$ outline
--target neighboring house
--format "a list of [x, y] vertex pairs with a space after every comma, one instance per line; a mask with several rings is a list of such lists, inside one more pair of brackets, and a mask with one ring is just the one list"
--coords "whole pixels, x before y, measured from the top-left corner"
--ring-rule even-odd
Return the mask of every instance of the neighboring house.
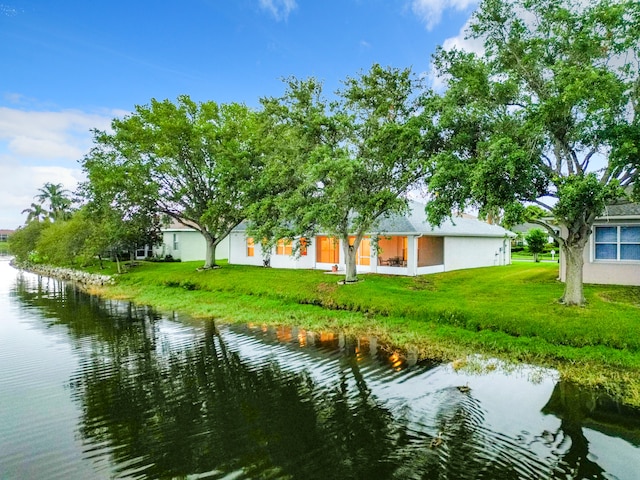
[[[519, 224], [514, 226], [509, 230], [519, 235], [513, 240], [512, 244], [515, 246], [527, 246], [526, 236], [531, 230], [536, 229], [541, 230], [546, 233], [546, 231], [543, 226], [532, 223], [528, 223]], [[551, 236], [547, 236], [547, 243], [553, 243], [555, 239]], [[554, 228], [555, 233], [559, 233], [560, 229], [558, 228]]]
[[0, 229], [0, 242], [7, 242], [10, 235], [14, 233], [14, 230], [2, 229]]
[[[636, 285], [640, 286], [640, 204], [627, 202], [608, 206], [604, 214], [596, 220], [590, 240], [584, 252], [583, 282], [588, 283], [603, 284]], [[560, 268], [560, 277], [563, 282], [566, 277], [566, 265], [561, 261]]]
[[[171, 224], [161, 229], [162, 235], [162, 245], [154, 247], [153, 252], [155, 255], [163, 257], [170, 255], [175, 259], [183, 261], [197, 261], [205, 259], [206, 249], [206, 243], [204, 238], [200, 232], [194, 229], [185, 226], [174, 220]], [[224, 259], [228, 258], [229, 252], [229, 238], [227, 237], [216, 247], [216, 260]]]
[[[382, 220], [368, 237], [364, 238], [357, 253], [357, 272], [362, 273], [377, 273], [414, 276], [460, 269], [509, 264], [510, 260], [510, 239], [516, 235], [500, 227], [467, 218], [457, 218], [445, 221], [440, 227], [431, 227], [426, 220], [424, 205], [411, 202], [411, 212], [406, 216], [397, 216]], [[270, 266], [277, 268], [330, 270], [336, 264], [344, 271], [344, 255], [340, 242], [326, 235], [318, 235], [310, 242], [298, 239], [299, 253], [294, 255], [295, 247], [289, 242], [281, 239], [270, 253]], [[229, 264], [264, 265], [260, 242], [246, 236], [246, 225], [242, 224], [230, 233], [229, 252]]]

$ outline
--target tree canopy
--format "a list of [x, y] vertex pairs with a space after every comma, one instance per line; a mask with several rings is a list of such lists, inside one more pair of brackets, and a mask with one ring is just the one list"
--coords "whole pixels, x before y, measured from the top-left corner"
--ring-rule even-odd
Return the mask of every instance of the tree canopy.
[[38, 203], [32, 203], [30, 207], [20, 213], [27, 213], [26, 224], [32, 221], [55, 220], [67, 220], [71, 217], [72, 211], [72, 201], [69, 196], [70, 192], [64, 188], [62, 184], [55, 184], [48, 182], [38, 189], [39, 193], [34, 196]]
[[539, 228], [532, 229], [526, 234], [525, 239], [527, 243], [527, 248], [533, 255], [535, 263], [539, 261], [538, 255], [544, 251], [544, 248], [547, 242], [548, 235], [544, 231]]
[[[507, 222], [514, 223], [524, 220], [525, 205], [532, 203], [546, 209], [548, 220], [533, 218], [527, 219], [542, 226], [560, 243], [566, 264], [566, 285], [563, 301], [568, 304], [583, 304], [582, 281], [583, 252], [595, 220], [603, 211], [606, 204], [623, 196], [623, 187], [634, 185], [638, 193], [637, 179], [640, 162], [638, 148], [640, 80], [638, 76], [640, 52], [640, 3], [626, 0], [603, 0], [586, 4], [557, 0], [484, 0], [472, 20], [468, 36], [483, 43], [484, 50], [482, 54], [440, 49], [435, 57], [435, 67], [448, 88], [437, 102], [437, 120], [445, 145], [431, 164], [429, 187], [433, 197], [428, 206], [428, 217], [437, 224], [452, 212], [473, 205], [483, 213], [502, 208]], [[552, 227], [552, 222], [565, 227], [559, 236]]]
[[137, 216], [152, 216], [165, 215], [180, 223], [201, 233], [206, 240], [207, 250], [204, 268], [215, 266], [215, 247], [245, 218], [247, 207], [255, 200], [257, 193], [255, 178], [260, 172], [260, 157], [253, 147], [256, 129], [255, 112], [238, 103], [218, 104], [212, 101], [197, 103], [185, 95], [178, 98], [177, 102], [152, 100], [149, 106], [137, 106], [134, 113], [123, 119], [114, 119], [111, 126], [112, 132], [98, 131], [94, 132], [94, 147], [81, 163], [89, 179], [86, 185], [90, 198], [100, 198], [127, 219]]
[[[279, 176], [270, 184], [283, 186], [261, 201], [252, 219], [255, 231], [265, 233], [259, 226], [269, 225], [269, 233], [308, 236], [321, 232], [342, 240], [347, 271], [346, 280], [351, 281], [356, 279], [355, 254], [365, 234], [371, 231], [379, 217], [405, 211], [407, 207], [406, 191], [422, 177], [428, 151], [435, 138], [430, 137], [422, 117], [424, 106], [420, 102], [419, 82], [408, 69], [385, 68], [374, 64], [369, 71], [353, 78], [347, 78], [333, 101], [325, 100], [320, 83], [313, 79], [303, 80], [289, 79], [284, 98], [264, 100], [265, 110], [279, 130], [272, 130], [279, 135], [286, 135], [287, 147], [279, 151], [275, 163], [277, 172], [289, 172], [286, 177]], [[276, 217], [280, 222], [268, 221]]]

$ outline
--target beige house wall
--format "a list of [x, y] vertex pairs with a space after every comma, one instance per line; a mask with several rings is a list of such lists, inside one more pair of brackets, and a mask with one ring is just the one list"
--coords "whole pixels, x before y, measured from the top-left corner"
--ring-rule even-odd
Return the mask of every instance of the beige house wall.
[[[640, 262], [636, 261], [622, 261], [600, 260], [595, 260], [595, 238], [592, 233], [583, 253], [584, 266], [583, 267], [583, 282], [593, 284], [635, 285], [640, 286]], [[640, 225], [640, 220], [634, 219], [621, 219], [619, 221], [597, 222], [593, 226]], [[560, 265], [560, 280], [564, 282], [566, 279], [566, 263], [564, 258], [561, 254]], [[561, 227], [561, 236], [566, 237], [567, 231], [565, 227]]]

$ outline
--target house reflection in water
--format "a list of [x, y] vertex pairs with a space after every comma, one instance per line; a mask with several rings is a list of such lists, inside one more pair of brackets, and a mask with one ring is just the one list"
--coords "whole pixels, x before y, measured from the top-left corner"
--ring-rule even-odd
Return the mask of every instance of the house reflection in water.
[[374, 359], [388, 364], [396, 371], [415, 365], [418, 359], [416, 352], [403, 352], [379, 342], [375, 336], [366, 336], [354, 337], [343, 333], [322, 331], [318, 332], [297, 327], [286, 326], [272, 327], [264, 325], [251, 324], [246, 325], [248, 329], [254, 332], [259, 331], [263, 333], [266, 340], [271, 340], [286, 344], [297, 344], [300, 348], [312, 347], [322, 351], [339, 351], [346, 355], [354, 357], [358, 363]]

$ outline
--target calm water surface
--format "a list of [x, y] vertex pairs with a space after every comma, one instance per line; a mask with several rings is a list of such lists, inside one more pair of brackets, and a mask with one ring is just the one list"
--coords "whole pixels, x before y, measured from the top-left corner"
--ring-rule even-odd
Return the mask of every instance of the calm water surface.
[[298, 329], [269, 329], [258, 325], [218, 326], [214, 322], [162, 317], [150, 309], [88, 296], [59, 281], [16, 271], [0, 260], [0, 479], [204, 478], [235, 479], [640, 479], [640, 411], [623, 407], [602, 396], [559, 381], [553, 372], [523, 367], [509, 373], [500, 368], [482, 375], [456, 372], [451, 366], [416, 361], [378, 344], [374, 338], [351, 338], [332, 333], [315, 333]]

